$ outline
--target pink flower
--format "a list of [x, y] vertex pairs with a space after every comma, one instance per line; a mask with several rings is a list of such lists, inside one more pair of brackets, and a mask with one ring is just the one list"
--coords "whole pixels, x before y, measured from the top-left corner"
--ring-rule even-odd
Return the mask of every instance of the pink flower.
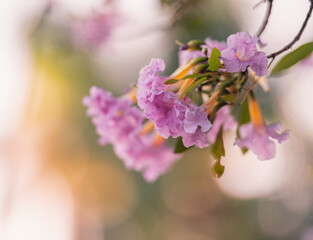
[[138, 108], [132, 106], [132, 101], [129, 99], [122, 99], [114, 98], [110, 93], [105, 91], [100, 88], [94, 86], [90, 90], [90, 96], [85, 97], [83, 100], [83, 104], [88, 107], [87, 114], [92, 117], [92, 121], [96, 128], [96, 131], [100, 137], [99, 141], [102, 145], [106, 145], [109, 141], [111, 143], [121, 141], [128, 138], [131, 134], [136, 134], [140, 131], [142, 123], [144, 119], [141, 112]]
[[118, 18], [116, 13], [110, 12], [103, 13], [101, 12], [94, 12], [92, 15], [85, 18], [76, 19], [73, 25], [72, 30], [73, 40], [75, 45], [80, 48], [87, 49], [92, 49], [96, 48], [100, 46], [104, 43], [108, 41], [112, 34], [114, 28], [117, 24], [117, 20]]
[[171, 167], [177, 160], [181, 158], [181, 155], [173, 153], [173, 149], [168, 147], [164, 142], [160, 144], [155, 144], [155, 137], [153, 133], [148, 135], [138, 135], [133, 138], [129, 138], [128, 141], [113, 145], [116, 154], [123, 160], [126, 167], [130, 169], [133, 169], [142, 173], [146, 181], [151, 182], [155, 181], [159, 176], [169, 171]]
[[235, 144], [239, 146], [239, 147], [251, 149], [258, 157], [261, 160], [267, 160], [272, 159], [275, 155], [275, 146], [274, 142], [269, 139], [276, 139], [280, 143], [288, 139], [289, 137], [289, 132], [285, 130], [282, 134], [276, 133], [281, 129], [281, 125], [278, 123], [271, 124], [267, 126], [265, 125], [262, 127], [255, 127], [252, 123], [248, 123], [241, 126], [239, 131], [240, 135], [240, 138], [235, 140]]
[[180, 155], [174, 154], [173, 149], [166, 146], [165, 142], [156, 143], [154, 134], [142, 134], [141, 132], [144, 119], [143, 113], [136, 107], [132, 106], [132, 102], [130, 99], [118, 98], [113, 97], [110, 93], [103, 90], [97, 87], [92, 87], [90, 90], [90, 96], [85, 97], [83, 100], [83, 104], [87, 106], [87, 114], [92, 117], [92, 121], [96, 128], [96, 131], [99, 136], [99, 142], [101, 145], [112, 144], [115, 152], [123, 161], [126, 167], [141, 172], [147, 181], [151, 182], [155, 180], [161, 175], [170, 169], [171, 165], [180, 158]]
[[[140, 71], [140, 75], [137, 86], [138, 86], [137, 97], [138, 106], [143, 110], [145, 117], [151, 120], [154, 124], [155, 128], [162, 137], [167, 138], [171, 136], [175, 138], [179, 136], [183, 136], [183, 143], [185, 140], [189, 144], [201, 147], [208, 146], [206, 132], [210, 129], [211, 125], [203, 108], [193, 104], [190, 99], [186, 97], [181, 101], [178, 99], [178, 95], [172, 92], [167, 92], [164, 84], [165, 78], [158, 76], [157, 72], [164, 70], [165, 65], [162, 59], [152, 59], [149, 65], [146, 66]], [[200, 132], [196, 129], [201, 128]]]
[[230, 35], [227, 39], [227, 48], [221, 52], [221, 58], [223, 61], [228, 72], [234, 72], [245, 71], [249, 65], [253, 71], [255, 71], [257, 76], [263, 76], [267, 74], [267, 60], [265, 52], [258, 51], [256, 46], [259, 39], [256, 36], [252, 37], [246, 32], [240, 32], [235, 34]]

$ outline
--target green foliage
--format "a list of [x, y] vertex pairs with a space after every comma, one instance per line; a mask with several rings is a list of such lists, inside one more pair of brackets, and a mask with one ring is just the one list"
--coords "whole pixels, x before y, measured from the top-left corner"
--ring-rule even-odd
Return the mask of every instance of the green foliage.
[[226, 94], [219, 97], [220, 102], [221, 100], [228, 103], [233, 103], [236, 99], [237, 95], [236, 97], [236, 94]]
[[239, 125], [239, 126], [246, 123], [250, 122], [250, 116], [249, 112], [248, 99], [246, 98], [242, 104], [237, 110], [234, 115]]
[[[236, 113], [235, 116], [239, 126], [240, 126], [246, 123], [250, 122], [250, 116], [249, 111], [248, 100], [247, 97], [240, 107]], [[241, 148], [242, 153], [244, 154], [248, 152], [248, 149], [246, 148]], [[239, 129], [238, 127], [237, 133], [237, 137], [241, 137], [239, 135]]]
[[219, 178], [223, 175], [225, 168], [225, 166], [221, 165], [220, 160], [217, 160], [214, 164], [212, 168], [213, 175], [218, 178]]
[[206, 61], [209, 59], [206, 57], [196, 57], [198, 58], [194, 58], [190, 60], [189, 61], [190, 64], [195, 65], [202, 62]]
[[220, 161], [223, 156], [225, 156], [225, 152], [223, 140], [223, 130], [221, 127], [220, 130], [217, 136], [216, 141], [213, 146], [212, 151], [213, 156], [216, 158], [216, 161], [213, 166], [212, 171], [214, 176], [218, 178], [219, 178], [223, 175], [225, 167], [222, 165], [221, 165]]
[[248, 149], [246, 148], [241, 148], [241, 150], [242, 154], [246, 154], [248, 151]]
[[194, 88], [199, 85], [208, 80], [206, 79], [208, 78], [204, 77], [200, 79], [191, 84], [187, 87], [184, 90], [179, 96], [179, 100], [186, 94]]
[[199, 73], [203, 72], [203, 71], [208, 69], [209, 65], [208, 63], [199, 63], [201, 64], [197, 64], [193, 69], [194, 74], [195, 73]]
[[205, 42], [198, 40], [192, 40], [187, 43], [189, 49], [196, 50], [201, 50], [201, 47], [200, 46], [205, 44]]
[[223, 140], [223, 130], [221, 127], [220, 130], [218, 134], [215, 142], [212, 148], [212, 152], [213, 156], [217, 159], [221, 159], [221, 157], [225, 156], [225, 152]]
[[209, 65], [209, 70], [212, 71], [217, 71], [219, 68], [221, 63], [220, 62], [219, 58], [221, 54], [219, 50], [218, 49], [214, 47], [211, 52], [211, 55], [208, 61]]
[[305, 58], [310, 54], [313, 52], [313, 42], [309, 42], [301, 46], [283, 57], [276, 65], [273, 69], [272, 72], [272, 74], [276, 74], [282, 71], [291, 67], [301, 60]]
[[184, 77], [180, 79], [183, 80], [193, 78], [197, 79], [200, 78], [204, 77], [208, 77], [212, 75], [211, 73], [206, 73], [202, 74], [193, 74], [187, 75]]
[[174, 153], [179, 154], [177, 153], [182, 153], [186, 151], [192, 147], [190, 147], [188, 148], [184, 146], [183, 142], [182, 141], [182, 137], [178, 137], [176, 143], [174, 151]]
[[167, 85], [176, 83], [180, 80], [174, 79], [170, 79], [164, 82], [166, 83], [163, 84]]

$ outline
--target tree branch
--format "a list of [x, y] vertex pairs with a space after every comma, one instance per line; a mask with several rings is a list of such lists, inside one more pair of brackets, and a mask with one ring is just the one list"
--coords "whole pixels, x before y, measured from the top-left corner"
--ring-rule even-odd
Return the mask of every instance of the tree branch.
[[271, 14], [273, 4], [273, 0], [267, 0], [268, 2], [268, 6], [266, 15], [262, 24], [260, 28], [256, 34], [257, 38], [258, 36], [259, 38], [265, 29], [268, 23], [269, 18]]
[[300, 30], [293, 40], [288, 44], [284, 47], [278, 51], [271, 54], [266, 57], [269, 58], [273, 58], [273, 59], [280, 54], [286, 51], [292, 47], [300, 38], [304, 30], [307, 25], [309, 19], [311, 15], [313, 8], [313, 0], [310, 0], [310, 7], [305, 19], [302, 25]]

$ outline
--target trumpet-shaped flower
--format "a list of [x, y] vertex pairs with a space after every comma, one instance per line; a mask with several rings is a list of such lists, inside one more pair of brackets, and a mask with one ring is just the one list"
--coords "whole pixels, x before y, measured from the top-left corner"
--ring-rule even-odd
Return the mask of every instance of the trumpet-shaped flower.
[[187, 133], [195, 133], [198, 127], [200, 128], [202, 132], [206, 132], [211, 128], [211, 124], [208, 120], [208, 117], [205, 111], [202, 107], [199, 107], [191, 103], [189, 103], [186, 108], [185, 114], [184, 125], [184, 131]]
[[158, 144], [155, 143], [153, 134], [141, 134], [142, 126], [144, 119], [143, 113], [136, 107], [132, 106], [132, 101], [129, 99], [115, 98], [109, 93], [97, 87], [92, 87], [90, 91], [90, 96], [85, 97], [82, 103], [88, 107], [87, 114], [92, 117], [92, 121], [96, 128], [96, 131], [99, 136], [99, 142], [101, 145], [112, 144], [115, 152], [123, 161], [126, 167], [141, 172], [147, 181], [153, 181], [166, 172], [176, 160], [180, 159], [180, 155], [174, 154], [172, 149], [166, 146], [165, 142]]
[[141, 129], [141, 125], [144, 119], [141, 112], [138, 108], [132, 106], [132, 102], [130, 99], [114, 98], [110, 93], [105, 91], [100, 88], [96, 87], [92, 87], [90, 90], [90, 96], [85, 97], [82, 103], [88, 107], [87, 114], [93, 118], [92, 121], [96, 128], [96, 131], [100, 137], [99, 141], [103, 146], [109, 142], [114, 142], [123, 140], [127, 138], [132, 134], [136, 134]]
[[148, 135], [137, 135], [132, 138], [129, 138], [128, 141], [117, 144], [114, 145], [114, 149], [117, 155], [123, 160], [125, 165], [127, 168], [142, 172], [143, 175], [147, 182], [151, 182], [155, 181], [159, 176], [167, 172], [171, 167], [181, 156], [181, 155], [173, 153], [173, 149], [166, 146], [165, 142], [158, 144], [155, 143], [155, 137], [153, 133]]
[[235, 34], [230, 35], [227, 39], [227, 48], [221, 52], [221, 58], [223, 61], [228, 72], [234, 72], [245, 71], [249, 65], [253, 71], [255, 71], [257, 76], [262, 76], [266, 75], [267, 71], [267, 60], [265, 52], [258, 51], [256, 46], [259, 39], [256, 36], [252, 37], [248, 33], [244, 32], [240, 32]]
[[258, 157], [261, 160], [269, 160], [275, 156], [275, 146], [274, 142], [270, 140], [270, 138], [275, 139], [280, 143], [288, 139], [289, 135], [288, 131], [284, 131], [282, 134], [276, 133], [281, 129], [281, 125], [278, 123], [274, 123], [267, 126], [265, 125], [262, 127], [255, 127], [252, 123], [248, 123], [241, 126], [239, 130], [240, 138], [235, 140], [235, 144], [239, 146], [239, 147], [251, 149]]
[[[144, 67], [140, 72], [140, 76], [137, 84], [138, 88], [137, 97], [138, 106], [144, 111], [144, 116], [153, 122], [157, 131], [162, 137], [167, 138], [170, 136], [175, 137], [182, 136], [184, 142], [184, 138], [188, 137], [189, 144], [198, 146], [199, 147], [207, 146], [208, 142], [200, 144], [200, 140], [204, 140], [204, 137], [200, 137], [200, 133], [196, 131], [200, 126], [202, 134], [208, 131], [211, 126], [211, 124], [207, 118], [204, 109], [193, 104], [191, 102], [187, 97], [181, 101], [178, 99], [178, 95], [172, 92], [167, 92], [164, 83], [166, 79], [157, 75], [157, 72], [163, 71], [165, 66], [163, 60], [159, 59], [152, 59], [149, 65]], [[194, 136], [190, 138], [190, 134], [194, 134]]]

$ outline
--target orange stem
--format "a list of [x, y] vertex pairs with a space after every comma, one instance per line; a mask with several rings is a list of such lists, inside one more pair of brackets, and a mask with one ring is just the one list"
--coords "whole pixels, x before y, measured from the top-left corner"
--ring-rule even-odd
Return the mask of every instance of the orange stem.
[[144, 124], [142, 129], [140, 133], [141, 135], [146, 134], [150, 132], [154, 129], [154, 125], [152, 121], [149, 121]]
[[187, 63], [178, 68], [175, 72], [171, 74], [170, 78], [174, 79], [178, 79], [177, 80], [185, 76], [194, 65], [190, 63]]
[[215, 91], [212, 95], [204, 104], [206, 111], [207, 114], [209, 114], [213, 108], [217, 103], [217, 100], [220, 94], [220, 91]]
[[156, 132], [155, 133], [155, 137], [154, 146], [158, 146], [164, 142], [166, 140]]
[[185, 89], [192, 83], [193, 83], [193, 79], [191, 78], [186, 80], [185, 80], [181, 87], [177, 93], [177, 95], [180, 95], [184, 90]]
[[265, 125], [264, 121], [260, 107], [258, 103], [254, 97], [249, 96], [248, 100], [249, 104], [249, 108], [250, 116], [252, 123], [257, 127], [263, 127]]

